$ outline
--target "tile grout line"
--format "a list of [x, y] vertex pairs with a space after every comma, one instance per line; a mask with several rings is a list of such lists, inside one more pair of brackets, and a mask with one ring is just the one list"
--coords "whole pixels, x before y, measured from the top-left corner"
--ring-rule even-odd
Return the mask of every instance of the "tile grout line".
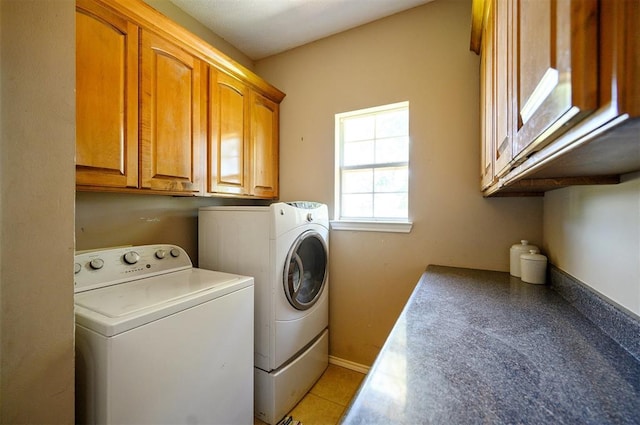
[[[311, 394], [326, 401], [330, 402], [333, 404], [343, 407], [347, 408], [348, 403], [345, 405], [341, 403], [327, 398], [317, 394], [311, 392], [307, 394]], [[349, 403], [353, 397], [353, 394], [349, 400]]]

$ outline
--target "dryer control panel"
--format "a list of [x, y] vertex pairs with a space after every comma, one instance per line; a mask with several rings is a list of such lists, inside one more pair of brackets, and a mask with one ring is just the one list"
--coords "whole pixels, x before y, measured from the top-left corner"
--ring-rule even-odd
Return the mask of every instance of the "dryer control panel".
[[192, 268], [192, 263], [187, 253], [181, 247], [174, 245], [144, 245], [142, 246], [130, 246], [81, 252], [75, 255], [74, 274], [74, 292], [80, 292], [139, 279]]

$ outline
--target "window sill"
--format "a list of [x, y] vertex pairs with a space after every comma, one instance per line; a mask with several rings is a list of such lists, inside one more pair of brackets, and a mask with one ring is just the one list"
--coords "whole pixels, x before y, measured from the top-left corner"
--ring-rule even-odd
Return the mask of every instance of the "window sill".
[[331, 229], [334, 230], [360, 231], [377, 232], [404, 233], [410, 233], [413, 223], [411, 222], [400, 222], [378, 221], [352, 221], [336, 220], [331, 222]]

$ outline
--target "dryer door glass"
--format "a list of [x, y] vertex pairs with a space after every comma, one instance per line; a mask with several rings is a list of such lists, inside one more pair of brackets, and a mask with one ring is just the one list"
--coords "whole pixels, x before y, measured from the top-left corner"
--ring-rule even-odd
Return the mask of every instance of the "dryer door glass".
[[288, 300], [293, 307], [299, 310], [305, 310], [313, 306], [321, 294], [325, 284], [327, 267], [327, 249], [320, 234], [313, 231], [306, 231], [296, 240], [288, 254], [284, 270], [284, 289]]

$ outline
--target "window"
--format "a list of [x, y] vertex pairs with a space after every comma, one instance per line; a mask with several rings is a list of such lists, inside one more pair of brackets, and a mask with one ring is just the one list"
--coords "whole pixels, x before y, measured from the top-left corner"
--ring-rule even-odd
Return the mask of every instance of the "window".
[[352, 223], [351, 229], [393, 231], [407, 231], [405, 225], [404, 230], [389, 230], [397, 226], [378, 226], [383, 223], [408, 223], [409, 137], [409, 102], [393, 104], [338, 114], [335, 116], [336, 136], [336, 210], [334, 228], [344, 228], [344, 223]]

